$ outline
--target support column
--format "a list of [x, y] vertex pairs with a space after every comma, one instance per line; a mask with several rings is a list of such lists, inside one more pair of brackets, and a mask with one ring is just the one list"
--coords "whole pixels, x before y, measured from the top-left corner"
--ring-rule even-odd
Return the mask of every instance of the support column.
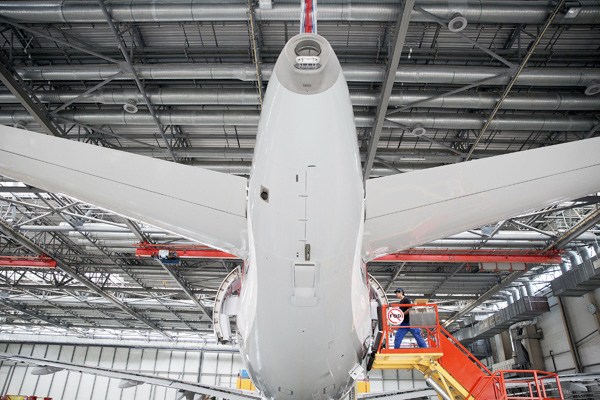
[[558, 302], [564, 327], [568, 341], [569, 347], [573, 360], [575, 368], [577, 373], [583, 372], [583, 368], [581, 362], [579, 354], [570, 326], [567, 313], [565, 311], [565, 307], [563, 299], [560, 297], [558, 297]]
[[510, 335], [510, 333], [508, 330], [501, 333], [500, 336], [501, 343], [504, 356], [504, 360], [509, 360], [513, 358], [513, 354], [512, 343]]

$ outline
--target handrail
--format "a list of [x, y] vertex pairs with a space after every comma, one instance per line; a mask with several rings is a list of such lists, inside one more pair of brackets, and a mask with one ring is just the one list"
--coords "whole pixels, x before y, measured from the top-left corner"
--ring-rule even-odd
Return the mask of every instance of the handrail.
[[[439, 323], [438, 309], [436, 304], [390, 304], [382, 306], [379, 310], [380, 331], [383, 336], [377, 345], [377, 353], [383, 353], [386, 357], [393, 354], [412, 356], [425, 353], [439, 353], [434, 359], [439, 361], [440, 367], [452, 374], [452, 368], [446, 369], [457, 362], [467, 362], [458, 354], [462, 353], [475, 366], [468, 369], [465, 376], [459, 377], [466, 372], [457, 371], [456, 379], [465, 379], [458, 382], [468, 394], [468, 399], [483, 399], [487, 400], [492, 398], [507, 400], [549, 400], [548, 393], [556, 390], [559, 397], [554, 399], [563, 399], [563, 393], [557, 373], [532, 370], [504, 370], [492, 372], [464, 346], [443, 327]], [[416, 328], [424, 331], [428, 348], [401, 348], [397, 349], [383, 348], [384, 343], [388, 344], [391, 334], [401, 328]], [[424, 316], [419, 322], [426, 321], [429, 325], [401, 325], [404, 318], [403, 309], [425, 307], [435, 311], [435, 320], [427, 320], [426, 313], [411, 313], [411, 319], [417, 315]], [[522, 392], [515, 396], [510, 396], [507, 384], [521, 386], [530, 394], [524, 397]], [[510, 379], [505, 378], [506, 373], [533, 375], [529, 377]], [[553, 379], [556, 383], [556, 388], [548, 385]], [[442, 344], [440, 334], [444, 335], [446, 341]], [[448, 351], [448, 358], [443, 357]], [[414, 358], [406, 357], [407, 361]], [[416, 318], [410, 322], [415, 323]], [[482, 373], [477, 373], [478, 368]], [[406, 358], [400, 357], [400, 361]], [[452, 349], [453, 345], [457, 350]]]
[[[377, 353], [396, 353], [419, 352], [437, 352], [441, 350], [439, 336], [439, 316], [436, 304], [397, 304], [392, 303], [381, 307], [381, 313], [380, 317], [381, 325], [382, 339], [377, 345]], [[425, 331], [425, 340], [428, 345], [427, 348], [400, 348], [396, 349], [387, 347], [387, 344], [391, 333], [397, 331], [400, 327], [405, 328], [415, 328]], [[435, 313], [435, 320], [432, 324], [424, 325], [409, 325], [399, 326], [405, 316], [402, 310], [408, 308], [426, 308], [433, 309]], [[398, 324], [392, 324], [390, 320], [394, 313], [399, 313]], [[386, 342], [386, 348], [382, 347]], [[392, 313], [389, 317], [387, 313]]]
[[442, 326], [440, 324], [440, 330], [444, 335], [447, 338], [452, 341], [455, 346], [460, 350], [484, 372], [489, 376], [493, 375], [492, 371], [491, 371], [478, 359], [467, 349], [453, 336]]

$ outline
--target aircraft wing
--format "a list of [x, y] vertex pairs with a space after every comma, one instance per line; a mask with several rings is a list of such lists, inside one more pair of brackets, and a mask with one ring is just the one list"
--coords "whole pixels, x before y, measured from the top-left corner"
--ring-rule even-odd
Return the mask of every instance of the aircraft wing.
[[383, 255], [406, 249], [553, 204], [582, 196], [600, 190], [600, 137], [526, 151], [402, 174], [368, 180], [366, 184], [366, 216], [363, 243], [363, 258], [367, 261]]
[[188, 382], [174, 379], [128, 372], [76, 364], [68, 362], [6, 353], [0, 353], [0, 359], [4, 359], [36, 365], [46, 366], [103, 376], [128, 381], [146, 383], [181, 390], [179, 391], [202, 394], [234, 400], [253, 400], [262, 399], [258, 393], [248, 392], [205, 384]]
[[245, 178], [151, 158], [0, 125], [0, 174], [51, 192], [59, 192], [110, 210], [129, 218], [140, 220], [187, 238], [236, 255], [242, 258], [246, 255], [246, 210], [247, 182]]

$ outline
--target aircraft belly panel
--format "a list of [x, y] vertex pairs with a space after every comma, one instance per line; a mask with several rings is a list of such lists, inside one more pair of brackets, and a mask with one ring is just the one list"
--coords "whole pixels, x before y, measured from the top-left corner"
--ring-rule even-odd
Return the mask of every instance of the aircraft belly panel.
[[242, 314], [254, 313], [254, 320], [251, 324], [247, 315], [239, 316], [245, 327], [242, 352], [249, 371], [257, 387], [269, 398], [302, 399], [339, 398], [349, 389], [352, 381], [348, 373], [357, 362], [361, 362], [370, 324], [368, 309], [368, 293], [361, 275], [360, 255], [364, 198], [359, 156], [351, 104], [346, 83], [339, 68], [336, 78], [328, 89], [312, 94], [303, 94], [287, 89], [292, 85], [280, 83], [276, 68], [270, 80], [259, 126], [255, 155], [249, 187], [249, 229], [252, 235], [250, 269], [247, 279], [257, 279], [249, 285], [254, 294], [247, 299], [251, 304], [242, 305]]

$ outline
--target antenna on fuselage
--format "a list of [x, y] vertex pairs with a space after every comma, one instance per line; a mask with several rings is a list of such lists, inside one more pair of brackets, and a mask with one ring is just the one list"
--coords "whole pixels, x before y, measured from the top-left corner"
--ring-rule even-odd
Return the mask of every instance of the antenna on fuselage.
[[317, 34], [317, 19], [316, 14], [317, 4], [317, 0], [302, 0], [301, 16], [300, 27], [300, 33], [312, 33]]

